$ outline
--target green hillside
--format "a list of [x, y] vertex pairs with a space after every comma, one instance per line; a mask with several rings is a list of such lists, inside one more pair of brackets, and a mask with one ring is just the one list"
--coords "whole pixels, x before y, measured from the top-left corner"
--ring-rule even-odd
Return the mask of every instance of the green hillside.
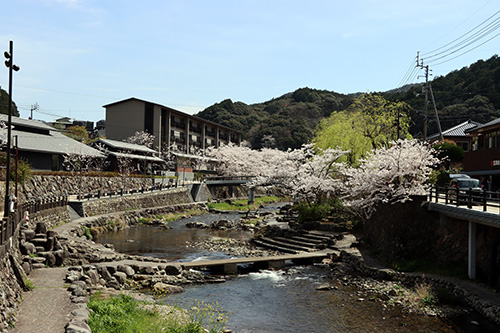
[[[264, 145], [278, 148], [283, 150], [300, 147], [304, 143], [310, 141], [313, 137], [316, 126], [322, 118], [329, 116], [332, 112], [345, 109], [352, 101], [352, 97], [328, 91], [323, 91], [306, 88], [302, 88], [293, 92], [263, 103], [250, 105], [240, 102], [233, 102], [229, 99], [211, 106], [201, 112], [197, 116], [232, 128], [242, 132], [244, 139], [248, 140], [254, 148], [260, 148]], [[265, 139], [270, 137], [274, 138], [274, 144]]]
[[[8, 114], [9, 97], [8, 92], [0, 88], [0, 113], [3, 114]], [[15, 102], [13, 102], [12, 107], [12, 115], [15, 116], [19, 117], [19, 113], [16, 106]]]
[[[272, 146], [280, 149], [297, 148], [312, 139], [317, 125], [322, 118], [327, 117], [333, 112], [346, 109], [358, 94], [345, 95], [329, 91], [312, 89], [305, 87], [263, 103], [248, 105], [241, 102], [233, 102], [228, 99], [209, 107], [196, 116], [228, 126], [242, 132], [243, 138], [249, 141], [253, 147]], [[431, 83], [443, 131], [469, 119], [483, 123], [500, 117], [500, 58], [495, 56], [486, 61], [481, 60], [469, 66], [452, 72], [444, 76], [434, 78]], [[407, 86], [402, 89], [379, 93], [385, 98], [391, 101], [403, 101], [410, 105], [411, 126], [410, 133], [415, 136], [423, 132], [424, 122], [424, 95], [422, 91], [424, 83]], [[427, 134], [430, 135], [438, 131], [433, 105], [429, 96]]]

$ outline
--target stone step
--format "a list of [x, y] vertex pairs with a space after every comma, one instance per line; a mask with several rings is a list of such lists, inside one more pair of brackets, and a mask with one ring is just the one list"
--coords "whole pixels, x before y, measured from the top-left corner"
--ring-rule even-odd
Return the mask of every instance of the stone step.
[[314, 231], [308, 231], [308, 232], [303, 234], [302, 236], [305, 237], [315, 239], [322, 240], [326, 241], [332, 239], [334, 236], [330, 234], [325, 234], [320, 232]]
[[282, 252], [287, 253], [296, 254], [300, 252], [300, 251], [295, 250], [288, 248], [283, 247], [275, 244], [274, 243], [270, 243], [266, 241], [261, 240], [260, 238], [255, 238], [257, 239], [253, 239], [252, 242], [257, 245], [265, 248]]
[[274, 237], [273, 239], [287, 243], [293, 244], [310, 248], [315, 248], [318, 243], [316, 243], [300, 240], [293, 237], [292, 238], [278, 237]]
[[316, 245], [320, 244], [326, 241], [323, 240], [314, 238], [306, 237], [305, 237], [302, 235], [298, 236], [292, 236], [291, 239], [300, 241], [304, 242], [308, 242], [313, 244]]
[[260, 239], [268, 243], [274, 244], [285, 248], [288, 248], [299, 251], [310, 252], [316, 251], [316, 249], [309, 247], [292, 244], [288, 242], [277, 240], [273, 238], [261, 237]]

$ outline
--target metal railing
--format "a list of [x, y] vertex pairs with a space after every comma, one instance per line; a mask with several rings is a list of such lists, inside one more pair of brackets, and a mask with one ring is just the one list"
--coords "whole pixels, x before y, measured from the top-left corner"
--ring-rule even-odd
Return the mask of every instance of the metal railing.
[[77, 197], [78, 200], [83, 200], [98, 199], [108, 197], [108, 198], [134, 194], [145, 193], [157, 192], [168, 189], [179, 187], [181, 182], [177, 178], [170, 183], [166, 184], [160, 183], [158, 185], [138, 188], [126, 190], [122, 188], [120, 190], [112, 191], [107, 191], [97, 190], [96, 192], [83, 194], [78, 194]]
[[50, 209], [59, 207], [63, 207], [67, 205], [68, 199], [65, 195], [60, 197], [50, 197], [34, 200], [30, 200], [18, 205], [14, 212], [10, 213], [9, 215], [2, 218], [0, 222], [0, 246], [5, 245], [14, 234], [20, 223], [23, 223], [25, 211], [27, 211], [31, 214]]
[[481, 207], [483, 212], [491, 212], [500, 213], [500, 192], [496, 192], [473, 189], [471, 188], [467, 189], [451, 187], [436, 187], [429, 188], [429, 202], [443, 203], [447, 205], [450, 205], [466, 207], [470, 209], [474, 208]]

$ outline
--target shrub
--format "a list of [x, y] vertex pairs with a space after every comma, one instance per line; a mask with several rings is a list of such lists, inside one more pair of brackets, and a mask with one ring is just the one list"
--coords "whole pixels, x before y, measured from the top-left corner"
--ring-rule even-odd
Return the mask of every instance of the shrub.
[[343, 208], [339, 199], [331, 199], [325, 202], [317, 203], [315, 202], [311, 204], [305, 202], [301, 202], [294, 205], [293, 209], [297, 211], [299, 215], [299, 222], [319, 221], [332, 215], [336, 216], [342, 213]]

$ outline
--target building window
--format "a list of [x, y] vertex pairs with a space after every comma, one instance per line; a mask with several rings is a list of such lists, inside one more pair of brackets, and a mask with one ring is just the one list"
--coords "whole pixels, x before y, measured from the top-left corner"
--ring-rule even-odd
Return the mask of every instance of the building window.
[[60, 156], [58, 155], [52, 155], [52, 161], [51, 170], [54, 171], [60, 171]]
[[456, 143], [458, 145], [456, 146], [462, 147], [462, 148], [464, 151], [465, 152], [469, 151], [469, 142], [465, 141], [460, 142], [460, 141]]

